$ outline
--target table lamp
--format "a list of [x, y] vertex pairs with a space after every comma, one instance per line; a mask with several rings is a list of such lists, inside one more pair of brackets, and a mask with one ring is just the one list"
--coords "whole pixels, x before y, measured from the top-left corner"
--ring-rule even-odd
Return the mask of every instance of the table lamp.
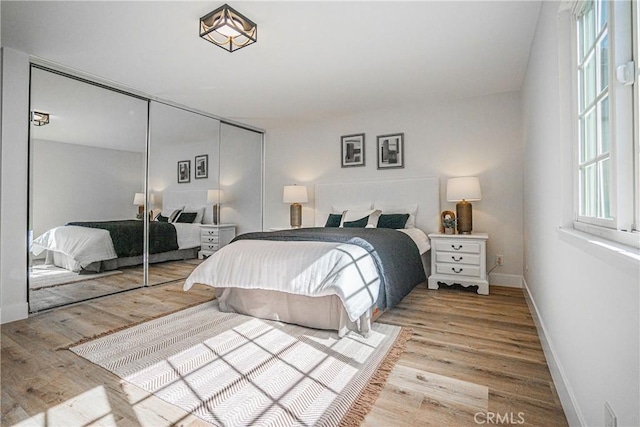
[[456, 206], [457, 226], [459, 234], [471, 234], [472, 230], [472, 207], [469, 201], [477, 201], [481, 200], [481, 189], [478, 177], [458, 177], [448, 179], [447, 184], [447, 202], [457, 202]]
[[302, 223], [302, 212], [301, 203], [305, 203], [308, 202], [308, 195], [306, 186], [291, 185], [293, 186], [285, 186], [283, 193], [283, 203], [290, 203], [290, 224], [292, 228], [300, 228]]

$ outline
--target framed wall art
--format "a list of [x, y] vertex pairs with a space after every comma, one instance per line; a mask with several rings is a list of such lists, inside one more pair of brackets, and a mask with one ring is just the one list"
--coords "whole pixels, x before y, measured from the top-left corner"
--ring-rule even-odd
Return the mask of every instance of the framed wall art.
[[205, 155], [200, 155], [195, 157], [195, 162], [194, 166], [195, 168], [194, 175], [195, 179], [199, 179], [208, 178], [208, 154], [203, 154]]
[[191, 160], [184, 160], [182, 161], [178, 161], [177, 166], [177, 183], [190, 183], [190, 172]]
[[404, 133], [393, 134], [377, 136], [377, 169], [404, 168]]
[[365, 133], [348, 135], [341, 137], [341, 166], [343, 167], [365, 166]]

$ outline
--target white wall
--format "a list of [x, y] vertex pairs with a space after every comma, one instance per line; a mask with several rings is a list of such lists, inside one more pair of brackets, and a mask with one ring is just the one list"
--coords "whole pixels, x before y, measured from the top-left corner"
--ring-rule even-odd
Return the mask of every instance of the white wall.
[[[155, 194], [155, 208], [162, 208], [162, 195], [164, 191], [203, 190], [219, 188], [219, 150], [220, 124], [218, 120], [161, 103], [151, 101], [150, 108], [149, 190]], [[177, 183], [177, 161], [191, 161], [190, 182], [186, 183]], [[208, 177], [195, 179], [195, 156], [208, 155]], [[212, 222], [212, 210], [209, 206], [206, 212], [208, 224]], [[202, 205], [207, 202], [204, 198]]]
[[236, 234], [262, 230], [262, 163], [263, 151], [261, 134], [234, 126], [222, 123], [221, 128], [220, 161], [220, 187], [223, 192], [223, 198], [221, 206], [221, 223], [236, 223]]
[[49, 141], [35, 140], [32, 147], [32, 163], [33, 183], [32, 187], [33, 237], [37, 237], [49, 229], [66, 224], [71, 221], [90, 221], [134, 219], [139, 209], [133, 203], [135, 193], [144, 191], [144, 153], [108, 149]]
[[524, 246], [525, 280], [545, 332], [547, 358], [570, 425], [604, 425], [604, 402], [608, 402], [616, 413], [619, 426], [640, 426], [640, 406], [639, 297], [640, 272], [639, 268], [596, 249], [593, 245], [559, 231], [559, 227], [570, 220], [572, 200], [572, 152], [568, 121], [570, 116], [568, 70], [570, 26], [568, 12], [558, 15], [558, 2], [543, 2], [523, 91], [524, 163], [524, 209], [525, 213]]
[[0, 319], [2, 323], [25, 318], [28, 314], [26, 281], [27, 267], [27, 180], [29, 97], [29, 64], [27, 54], [2, 47], [2, 90], [1, 173], [0, 228], [0, 254], [0, 300], [1, 310]]
[[[490, 233], [488, 248], [488, 266], [493, 267], [496, 253], [504, 255], [504, 266], [493, 271], [504, 275], [492, 276], [492, 283], [520, 285], [522, 272], [522, 145], [520, 99], [519, 92], [442, 102], [432, 102], [424, 105], [390, 109], [307, 123], [291, 123], [268, 128], [266, 150], [265, 227], [283, 227], [289, 224], [289, 206], [282, 203], [283, 186], [296, 183], [308, 185], [310, 192], [310, 203], [303, 206], [303, 225], [314, 225], [313, 185], [317, 182], [327, 182], [437, 176], [441, 178], [441, 209], [455, 210], [455, 204], [446, 202], [446, 178], [453, 176], [476, 175], [480, 177], [483, 199], [473, 203], [474, 231]], [[405, 132], [405, 169], [376, 170], [376, 135]], [[341, 168], [340, 135], [366, 133], [366, 167]]]

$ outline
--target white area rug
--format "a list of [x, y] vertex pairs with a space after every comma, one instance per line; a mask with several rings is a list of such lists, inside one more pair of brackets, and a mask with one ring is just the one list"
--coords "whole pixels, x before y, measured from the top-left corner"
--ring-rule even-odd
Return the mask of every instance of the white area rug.
[[221, 313], [216, 300], [125, 329], [70, 348], [73, 352], [106, 369], [123, 379], [215, 425], [226, 426], [270, 425], [275, 426], [310, 425], [359, 425], [382, 389], [387, 376], [402, 352], [410, 331], [396, 326], [374, 323], [370, 337], [366, 338], [352, 332], [340, 340], [335, 332], [317, 330], [235, 314]]
[[29, 290], [35, 290], [58, 286], [103, 277], [119, 274], [122, 274], [122, 271], [116, 270], [92, 274], [80, 274], [52, 265], [33, 265], [29, 277]]

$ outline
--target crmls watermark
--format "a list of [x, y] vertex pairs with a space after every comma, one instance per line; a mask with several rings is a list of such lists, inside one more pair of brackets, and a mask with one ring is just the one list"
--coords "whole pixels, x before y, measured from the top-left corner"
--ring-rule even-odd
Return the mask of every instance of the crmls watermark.
[[522, 412], [515, 413], [513, 412], [498, 413], [492, 412], [479, 412], [474, 415], [474, 420], [476, 424], [499, 425], [520, 425], [525, 423], [524, 413]]

